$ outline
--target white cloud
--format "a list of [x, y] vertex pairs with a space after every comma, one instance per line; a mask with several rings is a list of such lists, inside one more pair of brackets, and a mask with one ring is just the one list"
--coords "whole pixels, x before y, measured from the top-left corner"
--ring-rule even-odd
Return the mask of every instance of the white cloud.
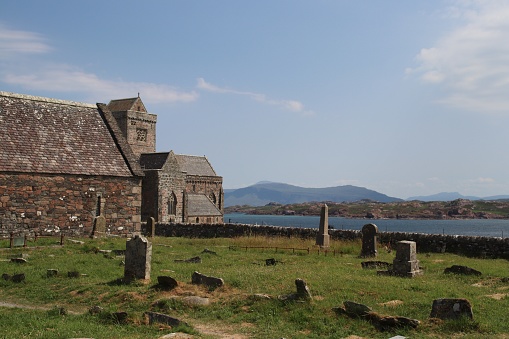
[[408, 71], [409, 73], [418, 74], [423, 82], [440, 86], [446, 93], [441, 102], [457, 108], [486, 112], [509, 111], [509, 58], [509, 1], [457, 1], [447, 12], [450, 19], [462, 20], [460, 26], [440, 38], [433, 47], [422, 49], [416, 57], [417, 67]]
[[483, 184], [490, 184], [495, 183], [495, 179], [487, 177], [481, 177], [474, 179], [470, 180], [470, 182], [474, 183]]
[[280, 107], [282, 109], [294, 112], [301, 113], [305, 115], [313, 115], [314, 112], [307, 110], [301, 102], [293, 100], [277, 100], [269, 98], [263, 94], [245, 91], [241, 91], [233, 89], [225, 88], [220, 87], [207, 82], [202, 78], [197, 78], [197, 88], [203, 90], [215, 93], [231, 94], [245, 96], [262, 103]]
[[134, 96], [138, 93], [142, 94], [145, 101], [155, 103], [190, 102], [197, 100], [199, 94], [194, 91], [188, 92], [180, 91], [168, 85], [139, 82], [128, 82], [120, 80], [115, 81], [102, 79], [93, 73], [87, 73], [81, 70], [66, 66], [58, 65], [35, 71], [28, 74], [21, 74], [7, 73], [2, 78], [3, 82], [13, 85], [21, 86], [28, 89], [61, 92], [74, 92], [85, 93], [95, 98], [116, 98], [130, 96]]
[[9, 67], [3, 67], [0, 71], [0, 81], [10, 85], [20, 86], [25, 89], [55, 92], [77, 92], [94, 99], [101, 98], [119, 98], [129, 96], [134, 96], [138, 93], [142, 93], [144, 101], [154, 103], [191, 102], [197, 100], [199, 94], [194, 91], [186, 92], [180, 91], [173, 87], [165, 84], [158, 84], [143, 82], [132, 82], [120, 80], [110, 80], [101, 78], [95, 74], [86, 72], [73, 66], [63, 65], [50, 65], [39, 60], [27, 62], [26, 58], [20, 59], [20, 55], [31, 55], [51, 52], [52, 48], [46, 43], [46, 39], [41, 35], [37, 33], [10, 29], [0, 24], [0, 61], [5, 61], [9, 63]]
[[11, 58], [21, 54], [30, 54], [45, 53], [51, 51], [51, 47], [46, 42], [43, 36], [39, 34], [31, 32], [10, 29], [1, 24], [0, 25], [0, 58]]

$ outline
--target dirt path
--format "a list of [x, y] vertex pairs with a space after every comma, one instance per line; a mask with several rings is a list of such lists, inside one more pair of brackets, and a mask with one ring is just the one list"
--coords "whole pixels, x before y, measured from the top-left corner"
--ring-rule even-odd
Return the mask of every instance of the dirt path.
[[[42, 306], [38, 306], [22, 304], [0, 301], [0, 307], [11, 308], [17, 308], [33, 310], [38, 310], [47, 311], [52, 309], [54, 307]], [[78, 312], [69, 310], [66, 308], [67, 312], [70, 314], [77, 315], [82, 313], [84, 312]]]

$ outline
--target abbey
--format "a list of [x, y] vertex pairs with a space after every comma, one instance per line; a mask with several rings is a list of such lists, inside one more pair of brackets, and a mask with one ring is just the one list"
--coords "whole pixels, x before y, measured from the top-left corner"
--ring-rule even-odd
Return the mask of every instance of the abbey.
[[148, 113], [140, 97], [112, 101], [108, 104], [94, 105], [4, 92], [0, 92], [0, 210], [0, 229], [4, 232], [21, 228], [37, 232], [66, 230], [84, 235], [91, 231], [94, 218], [101, 215], [106, 219], [107, 231], [116, 234], [126, 234], [140, 230], [142, 221], [153, 216], [158, 222], [201, 223], [223, 223], [223, 197], [222, 178], [217, 175], [206, 157], [176, 154], [172, 151], [156, 154], [156, 115]]

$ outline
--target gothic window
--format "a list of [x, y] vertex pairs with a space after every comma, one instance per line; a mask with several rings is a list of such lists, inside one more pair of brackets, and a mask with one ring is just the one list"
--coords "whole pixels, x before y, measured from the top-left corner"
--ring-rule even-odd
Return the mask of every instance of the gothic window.
[[99, 195], [97, 196], [96, 209], [96, 216], [100, 216], [102, 213], [102, 199], [101, 195]]
[[168, 214], [171, 215], [176, 215], [176, 210], [177, 200], [175, 194], [172, 192], [169, 197], [168, 200]]
[[141, 141], [146, 142], [147, 140], [147, 130], [145, 129], [137, 128], [136, 131], [136, 139], [137, 141]]

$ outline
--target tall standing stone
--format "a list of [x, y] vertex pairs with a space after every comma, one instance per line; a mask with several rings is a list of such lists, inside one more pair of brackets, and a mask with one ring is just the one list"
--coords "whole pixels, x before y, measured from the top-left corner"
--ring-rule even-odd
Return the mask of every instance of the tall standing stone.
[[377, 257], [377, 239], [378, 229], [375, 224], [365, 224], [362, 229], [362, 248], [360, 256], [363, 257]]
[[106, 236], [106, 220], [104, 216], [100, 215], [96, 217], [95, 216], [92, 233], [90, 237], [93, 238], [100, 238]]
[[151, 218], [148, 218], [146, 226], [146, 230], [147, 236], [154, 238], [155, 236], [155, 220], [153, 217], [149, 217]]
[[322, 247], [329, 247], [330, 239], [330, 237], [328, 233], [328, 207], [325, 203], [324, 205], [321, 209], [320, 222], [318, 234], [316, 238], [316, 245], [318, 245]]
[[145, 237], [139, 235], [135, 235], [133, 239], [126, 241], [125, 263], [124, 276], [124, 280], [128, 282], [134, 279], [142, 279], [149, 280], [150, 278], [151, 265], [152, 245]]

